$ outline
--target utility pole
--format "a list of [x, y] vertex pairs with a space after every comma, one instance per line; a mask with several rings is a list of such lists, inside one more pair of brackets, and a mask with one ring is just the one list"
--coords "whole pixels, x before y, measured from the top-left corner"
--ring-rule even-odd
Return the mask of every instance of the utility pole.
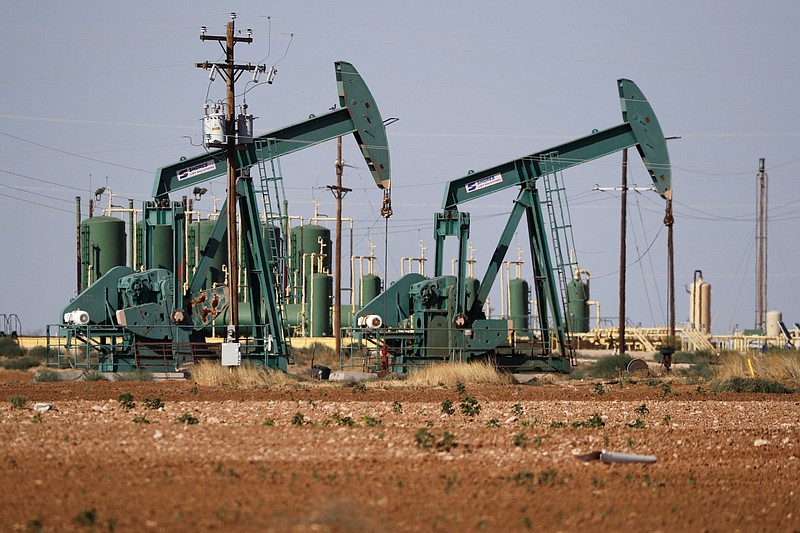
[[626, 147], [622, 152], [621, 205], [620, 247], [620, 266], [619, 289], [619, 350], [620, 356], [626, 352], [625, 334], [626, 286], [626, 228], [627, 206], [627, 169], [628, 151]]
[[765, 158], [759, 158], [759, 170], [757, 176], [756, 235], [757, 253], [756, 276], [756, 303], [755, 328], [760, 329], [765, 327], [767, 303], [768, 252], [767, 239], [768, 207], [768, 179], [765, 169]]
[[337, 158], [335, 164], [337, 182], [335, 186], [328, 186], [337, 201], [336, 221], [335, 270], [334, 282], [335, 286], [334, 291], [335, 295], [335, 299], [333, 307], [333, 321], [335, 344], [335, 353], [338, 358], [341, 348], [341, 245], [342, 223], [342, 201], [344, 197], [351, 189], [342, 186], [342, 177], [344, 165], [342, 158], [342, 137], [337, 137]]
[[672, 189], [666, 192], [666, 204], [664, 222], [668, 229], [667, 238], [668, 272], [668, 286], [669, 326], [668, 333], [670, 341], [670, 345], [662, 349], [662, 362], [666, 371], [670, 371], [672, 356], [676, 348], [675, 331], [675, 317], [674, 264], [674, 255], [673, 232], [674, 218], [672, 208]]
[[231, 20], [226, 24], [226, 36], [205, 35], [206, 27], [202, 26], [200, 38], [203, 41], [218, 41], [225, 53], [225, 61], [221, 63], [197, 63], [196, 67], [212, 71], [210, 77], [212, 81], [216, 71], [226, 79], [227, 102], [226, 107], [225, 142], [208, 142], [206, 147], [226, 148], [227, 172], [227, 223], [229, 298], [229, 327], [229, 342], [238, 340], [239, 322], [238, 306], [239, 302], [239, 279], [236, 184], [238, 167], [237, 156], [237, 124], [235, 114], [235, 82], [243, 71], [263, 70], [263, 67], [256, 65], [236, 65], [234, 54], [234, 47], [238, 42], [252, 43], [252, 31], [247, 29], [247, 37], [239, 37], [235, 35], [235, 13], [231, 13]]

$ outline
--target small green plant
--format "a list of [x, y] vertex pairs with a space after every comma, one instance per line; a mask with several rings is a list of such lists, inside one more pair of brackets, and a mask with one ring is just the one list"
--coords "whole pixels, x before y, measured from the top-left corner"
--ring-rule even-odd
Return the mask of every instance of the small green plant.
[[662, 395], [665, 397], [670, 395], [674, 393], [673, 392], [669, 384], [663, 382], [662, 387]]
[[541, 472], [538, 477], [537, 482], [540, 485], [551, 485], [555, 483], [557, 478], [557, 471], [554, 469], [549, 469]]
[[669, 426], [671, 425], [671, 417], [669, 414], [665, 414], [662, 421], [662, 425]]
[[197, 395], [199, 392], [199, 390], [197, 386], [193, 386], [190, 390], [189, 392], [194, 395]]
[[180, 424], [195, 425], [199, 423], [198, 419], [189, 413], [184, 413], [175, 419], [175, 422]]
[[464, 395], [466, 392], [466, 387], [464, 383], [460, 381], [458, 381], [455, 386], [455, 389], [458, 395]]
[[145, 415], [138, 415], [140, 416], [136, 416], [133, 418], [133, 422], [137, 424], [149, 424], [150, 420], [147, 419]]
[[395, 400], [392, 407], [392, 412], [396, 414], [400, 414], [403, 413], [403, 409], [402, 404], [398, 401]]
[[594, 413], [587, 421], [578, 421], [571, 423], [572, 427], [577, 428], [597, 428], [604, 427], [605, 423], [602, 419], [598, 413]]
[[517, 403], [512, 406], [512, 415], [518, 418], [522, 417], [524, 415], [524, 411], [523, 406]]
[[698, 385], [696, 389], [697, 394], [701, 396], [705, 396], [707, 395], [707, 391], [701, 386], [703, 385]]
[[97, 513], [95, 509], [90, 509], [88, 510], [84, 509], [77, 514], [74, 520], [78, 525], [85, 527], [93, 527], [97, 519]]
[[423, 449], [429, 449], [433, 447], [435, 436], [426, 428], [420, 428], [416, 433], [415, 438], [416, 446]]
[[473, 417], [480, 413], [481, 407], [476, 399], [472, 397], [466, 397], [460, 402], [460, 407], [461, 413], [467, 416]]
[[381, 420], [372, 417], [367, 415], [363, 415], [365, 416], [362, 416], [362, 421], [365, 427], [376, 427], [381, 425]]
[[496, 418], [492, 418], [487, 422], [486, 427], [489, 428], [496, 428], [500, 427], [500, 423], [498, 419]]
[[594, 392], [598, 394], [598, 395], [602, 395], [606, 393], [606, 391], [602, 383], [595, 383], [594, 386]]
[[568, 425], [564, 422], [560, 421], [551, 421], [549, 425], [550, 428], [553, 429], [564, 428]]
[[274, 419], [270, 418], [268, 418], [262, 422], [262, 425], [267, 426], [274, 426], [275, 424], [275, 423]]
[[164, 403], [160, 397], [155, 397], [153, 398], [149, 397], [145, 397], [142, 402], [145, 409], [150, 410], [158, 410], [164, 407]]
[[637, 413], [642, 416], [646, 416], [649, 412], [649, 408], [644, 404], [643, 404], [633, 410]]
[[514, 435], [513, 442], [514, 446], [524, 448], [526, 448], [528, 440], [528, 436], [523, 433], [519, 433]]
[[119, 394], [118, 401], [120, 406], [127, 410], [135, 408], [134, 398], [132, 393], [127, 392]]
[[20, 409], [24, 408], [27, 402], [26, 398], [21, 395], [13, 395], [8, 398], [8, 400], [11, 404], [12, 408], [16, 409]]
[[689, 478], [689, 482], [693, 487], [696, 486], [697, 480], [694, 476], [690, 476]]
[[541, 445], [542, 441], [540, 437], [535, 437], [532, 442], [535, 448], [539, 448]]
[[444, 414], [448, 415], [452, 415], [455, 413], [455, 409], [453, 408], [453, 404], [452, 400], [447, 399], [442, 402], [441, 407], [441, 413]]
[[357, 383], [353, 384], [352, 389], [353, 394], [362, 394], [366, 393], [366, 385], [363, 383]]
[[440, 435], [440, 439], [436, 443], [436, 448], [437, 450], [449, 452], [453, 448], [457, 447], [457, 444], [455, 440], [455, 435], [445, 431]]
[[291, 424], [297, 426], [301, 426], [305, 423], [305, 419], [304, 415], [300, 412], [296, 412], [293, 418]]
[[37, 424], [42, 422], [42, 413], [38, 412], [34, 414], [32, 418], [32, 423]]
[[633, 422], [630, 422], [626, 424], [626, 426], [631, 428], [638, 429], [642, 429], [646, 427], [646, 425], [644, 421], [638, 418]]
[[351, 427], [355, 426], [355, 421], [349, 416], [342, 416], [340, 413], [336, 412], [331, 417], [338, 425]]

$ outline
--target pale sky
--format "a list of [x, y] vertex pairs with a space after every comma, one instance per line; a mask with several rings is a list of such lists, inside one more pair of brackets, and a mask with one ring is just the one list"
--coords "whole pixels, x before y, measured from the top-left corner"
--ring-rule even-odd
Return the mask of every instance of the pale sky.
[[[354, 218], [355, 254], [368, 255], [368, 239], [376, 244], [377, 272], [391, 281], [399, 277], [401, 257], [419, 257], [421, 240], [433, 258], [432, 220], [449, 180], [622, 123], [615, 80], [625, 77], [636, 82], [653, 106], [666, 136], [682, 137], [669, 143], [673, 170], [676, 258], [676, 317], [679, 324], [689, 319], [687, 286], [698, 268], [712, 287], [712, 329], [719, 333], [753, 327], [755, 299], [755, 197], [758, 159], [764, 157], [769, 178], [769, 308], [781, 310], [788, 325], [800, 321], [800, 256], [796, 243], [800, 204], [800, 127], [800, 3], [787, 1], [627, 2], [428, 2], [227, 2], [137, 2], [13, 2], [6, 6], [0, 24], [2, 75], [0, 79], [0, 314], [18, 314], [26, 333], [43, 332], [75, 294], [75, 195], [82, 196], [84, 217], [93, 190], [108, 185], [121, 205], [150, 198], [156, 168], [202, 152], [198, 144], [203, 101], [224, 98], [223, 82], [194, 67], [195, 62], [220, 59], [218, 44], [199, 41], [200, 26], [222, 35], [231, 10], [237, 12], [237, 29], [253, 28], [254, 44], [236, 46], [237, 61], [277, 65], [274, 85], [248, 86], [247, 99], [259, 134], [326, 112], [337, 100], [333, 61], [353, 62], [369, 86], [384, 116], [401, 119], [388, 129], [391, 154], [394, 213], [385, 236], [379, 213], [381, 198], [351, 137], [345, 139], [345, 186], [354, 189], [345, 199], [344, 216]], [[602, 317], [616, 323], [619, 261], [619, 193], [592, 190], [619, 185], [621, 158], [618, 154], [564, 171], [578, 261], [592, 275], [591, 298], [601, 302]], [[663, 200], [653, 191], [629, 195], [627, 317], [636, 324], [663, 325], [667, 322], [666, 243]], [[335, 141], [281, 158], [291, 214], [310, 218], [317, 199], [320, 214], [335, 215], [334, 199], [325, 186], [334, 183]], [[479, 277], [488, 262], [515, 195], [513, 191], [468, 204]], [[650, 181], [636, 153], [632, 151], [629, 183], [644, 187]], [[222, 180], [212, 183], [210, 190], [222, 199], [226, 188]], [[207, 214], [213, 207], [208, 194], [196, 207]], [[528, 258], [526, 235], [520, 230], [517, 240]]]

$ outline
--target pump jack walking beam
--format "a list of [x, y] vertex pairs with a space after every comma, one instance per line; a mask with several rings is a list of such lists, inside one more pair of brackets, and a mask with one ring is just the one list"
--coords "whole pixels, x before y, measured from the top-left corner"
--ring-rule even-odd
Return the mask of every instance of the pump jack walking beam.
[[469, 214], [458, 212], [458, 205], [519, 185], [520, 190], [480, 286], [479, 292], [471, 309], [465, 309], [466, 297], [464, 293], [463, 267], [466, 263], [466, 248], [463, 242], [459, 248], [458, 313], [464, 313], [467, 324], [479, 317], [523, 213], [526, 217], [529, 235], [539, 318], [544, 338], [549, 338], [550, 329], [547, 320], [547, 307], [552, 314], [553, 323], [562, 352], [566, 349], [565, 324], [558, 305], [558, 291], [546, 238], [544, 220], [535, 183], [538, 178], [605, 156], [628, 147], [636, 146], [659, 194], [665, 198], [671, 197], [671, 170], [668, 150], [662, 130], [651, 106], [633, 81], [620, 78], [618, 85], [623, 120], [622, 124], [558, 146], [539, 152], [451, 181], [446, 187], [442, 204], [443, 212], [437, 215], [434, 234], [436, 242], [435, 275], [442, 275], [443, 241], [446, 236], [458, 236], [461, 241], [469, 234]]

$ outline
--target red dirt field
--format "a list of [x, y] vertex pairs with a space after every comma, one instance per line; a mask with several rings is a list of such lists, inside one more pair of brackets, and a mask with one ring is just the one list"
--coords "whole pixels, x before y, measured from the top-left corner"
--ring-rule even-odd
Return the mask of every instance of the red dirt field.
[[[306, 383], [282, 390], [233, 390], [205, 388], [190, 382], [98, 382], [32, 383], [27, 373], [1, 372], [0, 379], [0, 522], [3, 531], [529, 531], [800, 531], [800, 395], [714, 394], [705, 386], [658, 382], [620, 383], [569, 381], [487, 387], [417, 389]], [[657, 456], [655, 465], [582, 462], [574, 455], [601, 449]], [[36, 402], [50, 402], [56, 409], [39, 414], [31, 409]], [[118, 399], [121, 393], [131, 393], [136, 407], [125, 409]], [[147, 399], [161, 398], [163, 408], [147, 410]], [[24, 408], [11, 407], [14, 395], [26, 398]], [[455, 414], [442, 413], [444, 401], [450, 400]], [[462, 407], [480, 411], [472, 416], [462, 413]]]

